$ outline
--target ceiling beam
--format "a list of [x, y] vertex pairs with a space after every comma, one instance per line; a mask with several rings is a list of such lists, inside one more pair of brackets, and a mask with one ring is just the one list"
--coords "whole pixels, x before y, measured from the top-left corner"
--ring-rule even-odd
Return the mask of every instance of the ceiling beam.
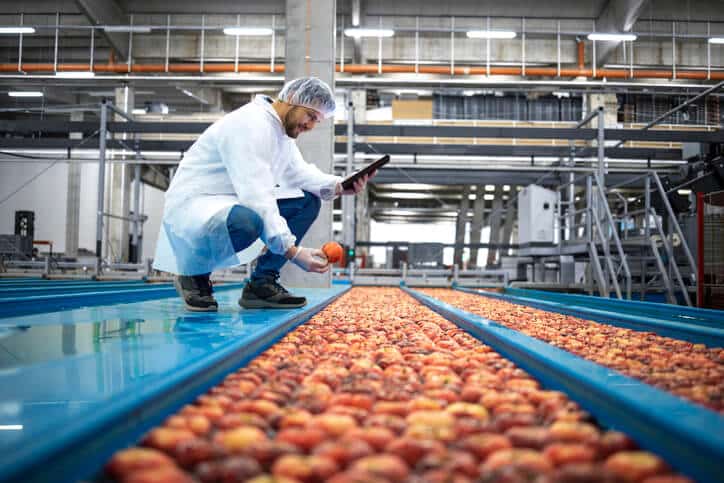
[[[75, 0], [79, 8], [93, 25], [128, 25], [129, 21], [128, 17], [115, 0]], [[126, 60], [128, 56], [129, 38], [129, 33], [117, 32], [108, 32], [102, 30], [103, 35], [117, 54], [121, 60]]]
[[[604, 33], [623, 33], [631, 31], [635, 23], [641, 14], [648, 0], [609, 0], [596, 20], [596, 31]], [[610, 56], [621, 43], [621, 41], [598, 41], [596, 44], [596, 65], [603, 66]]]

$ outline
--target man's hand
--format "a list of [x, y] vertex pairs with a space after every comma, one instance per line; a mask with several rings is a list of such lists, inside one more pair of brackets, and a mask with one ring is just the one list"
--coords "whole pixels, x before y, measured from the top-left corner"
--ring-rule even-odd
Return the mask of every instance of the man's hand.
[[[287, 254], [287, 258], [296, 265], [308, 272], [323, 273], [329, 271], [329, 264], [325, 255], [320, 249], [312, 249], [299, 246], [290, 248]], [[290, 256], [288, 255], [293, 251]]]
[[376, 171], [369, 175], [363, 176], [353, 183], [353, 187], [347, 190], [343, 189], [341, 183], [337, 183], [336, 188], [336, 195], [338, 196], [342, 194], [347, 195], [352, 195], [357, 194], [363, 190], [368, 180], [374, 177], [376, 173]]

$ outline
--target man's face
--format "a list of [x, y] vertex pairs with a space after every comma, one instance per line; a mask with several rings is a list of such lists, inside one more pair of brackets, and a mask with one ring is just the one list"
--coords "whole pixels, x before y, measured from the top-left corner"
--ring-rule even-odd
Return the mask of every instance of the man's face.
[[289, 137], [296, 139], [301, 133], [313, 129], [324, 117], [316, 110], [303, 106], [292, 105], [285, 116], [283, 122], [286, 133]]

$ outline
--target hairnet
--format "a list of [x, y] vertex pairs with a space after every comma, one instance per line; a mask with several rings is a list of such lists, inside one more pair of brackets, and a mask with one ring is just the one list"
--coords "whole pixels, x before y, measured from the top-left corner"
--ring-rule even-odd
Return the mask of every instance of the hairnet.
[[279, 94], [278, 99], [287, 103], [304, 106], [318, 111], [326, 118], [331, 117], [334, 113], [336, 105], [333, 91], [325, 82], [318, 78], [314, 77], [304, 77], [291, 80], [285, 84]]

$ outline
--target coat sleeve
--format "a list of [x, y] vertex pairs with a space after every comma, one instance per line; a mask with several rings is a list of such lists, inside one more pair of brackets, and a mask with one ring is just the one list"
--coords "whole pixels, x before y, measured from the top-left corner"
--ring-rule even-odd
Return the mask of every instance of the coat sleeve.
[[262, 239], [273, 253], [283, 254], [295, 243], [296, 238], [291, 232], [285, 220], [279, 213], [277, 202], [272, 191], [274, 184], [271, 168], [271, 161], [278, 151], [279, 147], [273, 132], [266, 123], [258, 123], [241, 120], [235, 116], [229, 116], [219, 125], [217, 149], [222, 162], [227, 171], [241, 204], [255, 211], [262, 219], [264, 223]]
[[309, 192], [324, 200], [332, 200], [335, 196], [335, 192], [336, 184], [342, 180], [342, 177], [325, 174], [314, 165], [306, 162], [297, 146], [295, 142], [288, 142], [286, 147], [288, 159], [287, 167], [284, 174], [285, 183], [294, 188], [299, 188]]

